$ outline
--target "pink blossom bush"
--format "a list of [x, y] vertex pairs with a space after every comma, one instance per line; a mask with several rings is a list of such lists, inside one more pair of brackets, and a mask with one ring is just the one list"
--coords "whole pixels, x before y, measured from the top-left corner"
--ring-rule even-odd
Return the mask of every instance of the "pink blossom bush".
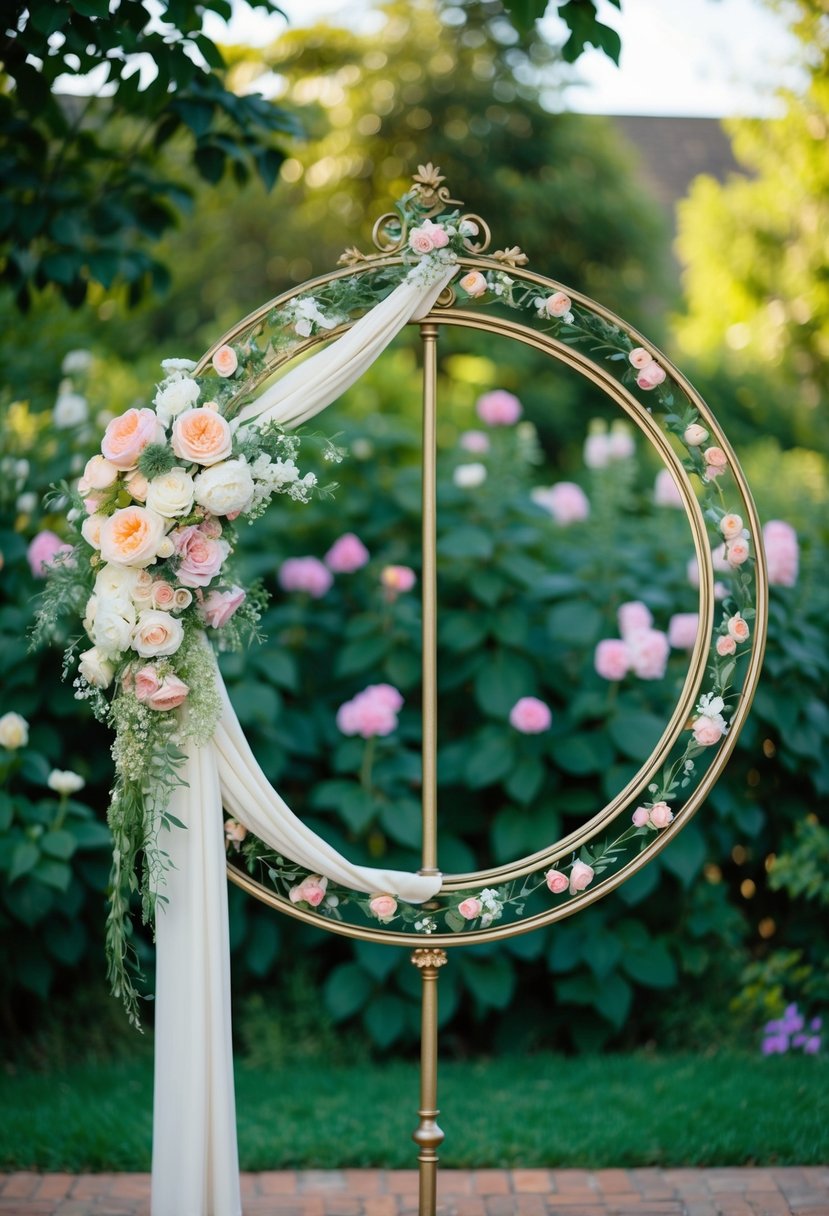
[[476, 403], [476, 412], [483, 422], [490, 426], [510, 426], [515, 424], [524, 412], [519, 399], [513, 394], [501, 388], [482, 395]]
[[623, 639], [636, 632], [649, 629], [653, 623], [653, 616], [647, 606], [641, 601], [629, 601], [619, 606], [617, 613], [617, 618], [620, 634]]
[[591, 512], [589, 500], [583, 489], [575, 483], [563, 480], [549, 487], [535, 487], [531, 492], [531, 498], [536, 504], [549, 512], [558, 524], [566, 525], [586, 520]]
[[622, 680], [630, 670], [631, 660], [627, 645], [622, 639], [603, 639], [597, 644], [594, 655], [594, 666], [598, 675], [605, 680], [614, 681]]
[[766, 523], [763, 529], [763, 538], [768, 570], [769, 584], [789, 587], [795, 586], [798, 580], [799, 558], [799, 545], [795, 529], [785, 521], [771, 520]]
[[655, 680], [660, 679], [664, 676], [670, 649], [668, 638], [664, 632], [653, 629], [644, 629], [632, 632], [625, 640], [629, 651], [632, 672], [640, 679]]
[[671, 648], [691, 650], [695, 644], [699, 627], [699, 613], [677, 613], [670, 618], [668, 629], [668, 640]]
[[684, 505], [677, 483], [670, 469], [664, 468], [657, 473], [654, 489], [654, 501], [656, 505], [682, 509]]
[[37, 578], [46, 578], [48, 569], [60, 555], [72, 552], [72, 546], [66, 543], [56, 534], [49, 530], [43, 530], [34, 537], [27, 548], [27, 559], [33, 576]]
[[324, 557], [325, 564], [334, 574], [352, 573], [366, 565], [370, 558], [369, 552], [366, 547], [356, 534], [350, 532], [344, 534], [335, 541]]
[[550, 728], [552, 721], [552, 715], [549, 706], [538, 698], [531, 696], [527, 696], [519, 699], [510, 711], [509, 720], [513, 728], [524, 734], [533, 734], [542, 733]]
[[391, 734], [398, 726], [398, 714], [403, 704], [403, 697], [396, 688], [387, 684], [370, 685], [349, 701], [342, 704], [337, 711], [336, 720], [338, 729], [344, 734], [349, 736], [358, 735], [363, 738], [381, 737]]
[[313, 598], [322, 598], [333, 585], [333, 574], [318, 558], [311, 556], [286, 559], [280, 566], [278, 578], [281, 587], [287, 592], [305, 592]]
[[414, 588], [416, 581], [416, 575], [414, 570], [407, 566], [399, 565], [390, 565], [383, 568], [380, 577], [380, 582], [386, 593], [387, 598], [391, 600], [396, 599], [399, 594], [407, 593]]

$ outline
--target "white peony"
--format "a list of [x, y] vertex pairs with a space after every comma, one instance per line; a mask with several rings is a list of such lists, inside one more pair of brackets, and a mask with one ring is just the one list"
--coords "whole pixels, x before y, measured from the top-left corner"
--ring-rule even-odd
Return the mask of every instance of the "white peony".
[[187, 372], [195, 370], [197, 363], [191, 359], [181, 358], [169, 358], [161, 361], [161, 368], [168, 374], [176, 372]]
[[131, 603], [124, 600], [99, 600], [90, 635], [93, 642], [105, 658], [115, 658], [129, 648], [135, 619], [135, 610]]
[[53, 423], [56, 429], [67, 429], [86, 421], [88, 414], [88, 406], [85, 398], [78, 394], [70, 392], [64, 392], [59, 395], [56, 401], [53, 412]]
[[0, 719], [0, 746], [9, 750], [15, 750], [25, 746], [28, 741], [28, 721], [16, 712], [6, 712]]
[[478, 462], [458, 465], [455, 469], [453, 475], [454, 484], [461, 488], [473, 488], [479, 486], [487, 479], [487, 469], [483, 464]]
[[195, 478], [195, 501], [212, 514], [220, 516], [242, 511], [251, 500], [254, 490], [254, 481], [248, 464], [243, 459], [231, 459], [205, 469]]
[[95, 593], [103, 598], [119, 598], [130, 599], [138, 581], [141, 572], [135, 568], [108, 562], [99, 570], [95, 582]]
[[186, 375], [175, 374], [173, 378], [168, 379], [159, 388], [154, 399], [157, 417], [166, 425], [175, 417], [183, 411], [194, 406], [200, 394], [200, 388], [196, 381]]
[[67, 796], [77, 792], [85, 786], [85, 780], [80, 775], [69, 770], [59, 770], [55, 769], [50, 772], [47, 781], [48, 787], [58, 794]]
[[143, 657], [158, 657], [171, 655], [177, 651], [181, 644], [184, 634], [182, 622], [169, 613], [161, 610], [146, 610], [141, 612], [131, 635], [131, 643], [134, 650]]
[[192, 508], [194, 493], [194, 480], [184, 468], [175, 467], [165, 473], [155, 478], [149, 482], [146, 499], [146, 506], [168, 519], [188, 514]]
[[87, 683], [95, 687], [104, 688], [108, 687], [114, 676], [114, 666], [102, 652], [96, 647], [92, 648], [82, 653], [79, 658], [79, 671]]

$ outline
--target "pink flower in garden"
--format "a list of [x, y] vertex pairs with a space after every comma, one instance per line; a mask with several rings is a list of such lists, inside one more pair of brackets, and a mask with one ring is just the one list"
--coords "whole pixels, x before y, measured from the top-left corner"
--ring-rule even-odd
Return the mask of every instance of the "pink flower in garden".
[[635, 455], [635, 441], [630, 429], [624, 422], [615, 422], [606, 436], [608, 460], [617, 461], [628, 459]]
[[462, 433], [459, 438], [459, 446], [466, 451], [475, 454], [484, 454], [491, 448], [490, 440], [485, 432], [475, 429], [471, 429]]
[[224, 821], [224, 832], [227, 844], [234, 844], [236, 851], [247, 836], [247, 828], [236, 820], [231, 818]]
[[637, 376], [636, 381], [638, 388], [645, 390], [651, 390], [666, 380], [666, 372], [657, 362], [653, 361], [641, 370]]
[[482, 909], [482, 904], [476, 897], [469, 897], [458, 904], [458, 913], [466, 920], [472, 920], [480, 916]]
[[483, 422], [490, 426], [509, 426], [515, 424], [521, 416], [523, 411], [520, 401], [514, 394], [502, 389], [498, 389], [482, 395], [476, 403], [476, 411]]
[[635, 675], [641, 679], [661, 679], [664, 675], [670, 649], [668, 638], [664, 632], [652, 629], [645, 629], [632, 632], [625, 640], [629, 651], [631, 667]]
[[657, 475], [654, 490], [654, 501], [656, 505], [680, 508], [684, 506], [677, 482], [668, 468], [662, 468]]
[[692, 649], [695, 644], [699, 625], [699, 613], [677, 613], [670, 618], [668, 629], [668, 640], [671, 647], [675, 649]]
[[354, 572], [364, 566], [369, 560], [370, 555], [364, 544], [354, 533], [348, 532], [337, 539], [325, 555], [323, 560], [332, 572], [339, 574]]
[[717, 654], [722, 657], [733, 655], [736, 651], [736, 643], [733, 637], [726, 635], [722, 635], [717, 638], [716, 645]]
[[635, 809], [632, 816], [632, 821], [635, 827], [640, 828], [647, 826], [650, 820], [650, 812], [649, 808], [639, 806]]
[[594, 656], [594, 664], [597, 674], [606, 680], [615, 681], [623, 679], [630, 669], [630, 657], [626, 643], [620, 639], [603, 639], [597, 644]]
[[565, 316], [570, 312], [572, 305], [571, 299], [566, 293], [559, 291], [544, 300], [544, 309], [550, 317], [561, 317]]
[[621, 636], [624, 640], [632, 633], [651, 628], [653, 621], [653, 617], [650, 611], [642, 601], [631, 601], [623, 603], [618, 609], [617, 618]]
[[370, 900], [369, 907], [371, 912], [376, 918], [382, 922], [388, 922], [393, 918], [397, 910], [397, 901], [391, 894], [380, 894], [375, 896]]
[[791, 587], [797, 583], [799, 560], [799, 546], [795, 529], [785, 521], [773, 520], [767, 522], [763, 529], [763, 538], [768, 568], [768, 579], [770, 584]]
[[556, 894], [560, 894], [568, 888], [569, 884], [569, 880], [567, 876], [561, 872], [555, 869], [551, 869], [545, 873], [546, 884], [551, 893]]
[[577, 859], [573, 864], [571, 868], [569, 884], [569, 891], [571, 895], [586, 889], [592, 881], [594, 876], [594, 869], [589, 865]]
[[747, 641], [750, 636], [750, 629], [748, 624], [740, 613], [736, 613], [727, 622], [728, 635], [737, 643], [742, 643]]
[[470, 271], [459, 280], [459, 285], [464, 292], [469, 296], [473, 298], [477, 298], [485, 293], [487, 289], [487, 284], [485, 276], [477, 271]]
[[222, 345], [214, 354], [212, 358], [212, 362], [214, 369], [219, 376], [223, 378], [230, 377], [237, 370], [238, 364], [238, 357], [232, 347], [228, 345]]
[[610, 463], [611, 457], [609, 447], [609, 440], [607, 432], [603, 430], [593, 430], [587, 435], [584, 446], [583, 455], [584, 462], [587, 467], [593, 469], [605, 468]]
[[58, 556], [72, 551], [72, 546], [66, 543], [56, 534], [49, 530], [43, 530], [36, 535], [29, 544], [27, 550], [27, 559], [33, 576], [37, 578], [43, 578], [47, 577], [49, 566], [53, 564]]
[[244, 601], [247, 593], [239, 586], [233, 585], [230, 589], [222, 591], [213, 589], [203, 599], [200, 606], [200, 614], [205, 623], [216, 629], [223, 627], [231, 618]]
[[289, 889], [289, 898], [292, 903], [304, 902], [316, 908], [325, 898], [328, 882], [327, 878], [317, 875], [309, 875], [300, 883]]
[[637, 347], [630, 351], [628, 358], [631, 365], [637, 370], [641, 370], [655, 361], [653, 357], [645, 348]]
[[536, 487], [531, 492], [532, 500], [550, 513], [557, 523], [565, 525], [586, 520], [590, 513], [590, 504], [587, 496], [580, 486], [573, 482], [563, 481], [548, 487]]
[[398, 723], [397, 715], [403, 704], [403, 698], [397, 689], [387, 683], [369, 686], [350, 700], [339, 707], [336, 718], [338, 729], [345, 735], [358, 735], [365, 738], [390, 735], [397, 727]]
[[726, 558], [730, 566], [738, 566], [743, 564], [749, 557], [749, 544], [746, 538], [740, 536], [728, 543], [726, 547]]
[[743, 528], [743, 522], [741, 517], [734, 513], [728, 513], [720, 520], [719, 529], [723, 537], [726, 541], [731, 540], [741, 535]]
[[674, 816], [667, 803], [662, 801], [656, 803], [651, 807], [649, 816], [651, 825], [658, 829], [666, 828], [673, 820]]
[[228, 542], [210, 539], [196, 524], [174, 531], [171, 535], [179, 561], [177, 572], [178, 581], [185, 587], [204, 587], [218, 574], [229, 550]]
[[387, 598], [391, 600], [396, 599], [399, 594], [411, 591], [416, 583], [416, 573], [410, 567], [401, 565], [390, 565], [383, 568], [380, 577], [380, 582], [386, 592]]
[[280, 567], [278, 577], [280, 585], [286, 592], [306, 592], [313, 598], [321, 598], [327, 593], [333, 582], [333, 577], [329, 569], [316, 557], [308, 556], [286, 559]]
[[550, 728], [552, 720], [552, 714], [547, 704], [534, 696], [527, 696], [519, 699], [512, 708], [509, 715], [509, 720], [513, 728], [524, 734], [535, 734], [542, 733]]

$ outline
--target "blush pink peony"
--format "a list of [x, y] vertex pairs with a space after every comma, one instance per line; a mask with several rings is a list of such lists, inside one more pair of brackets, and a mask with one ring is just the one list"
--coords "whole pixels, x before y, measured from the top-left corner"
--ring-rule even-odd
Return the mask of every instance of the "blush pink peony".
[[671, 647], [675, 649], [684, 649], [689, 650], [693, 648], [696, 641], [699, 625], [699, 613], [677, 613], [670, 618], [668, 629], [668, 640]]
[[219, 572], [229, 550], [228, 542], [212, 539], [205, 535], [198, 525], [190, 525], [185, 528], [177, 530], [171, 534], [178, 562], [176, 573], [179, 582], [184, 586], [190, 588], [207, 586]]
[[526, 696], [518, 700], [509, 712], [509, 721], [513, 728], [524, 734], [537, 734], [545, 732], [550, 728], [552, 721], [552, 714], [548, 704], [533, 696]]
[[664, 676], [670, 649], [667, 635], [662, 631], [651, 629], [644, 629], [632, 632], [625, 640], [629, 651], [632, 672], [640, 679], [655, 680]]
[[222, 591], [212, 590], [205, 596], [200, 605], [199, 611], [202, 618], [210, 627], [217, 629], [223, 627], [232, 617], [245, 600], [247, 594], [241, 587], [234, 585], [230, 589]]
[[379, 920], [384, 923], [390, 921], [396, 913], [397, 909], [397, 901], [391, 894], [380, 894], [371, 898], [369, 904], [369, 908], [372, 914]]
[[380, 577], [380, 581], [387, 594], [388, 598], [395, 599], [397, 595], [411, 591], [414, 587], [416, 582], [416, 573], [410, 567], [401, 565], [390, 565], [383, 568]]
[[549, 487], [536, 487], [531, 492], [531, 497], [534, 502], [550, 513], [557, 523], [565, 525], [586, 520], [590, 514], [590, 502], [583, 489], [575, 483], [563, 480]]
[[304, 902], [316, 908], [325, 898], [328, 882], [327, 878], [317, 875], [310, 875], [289, 890], [289, 898], [292, 903]]
[[795, 529], [785, 521], [777, 520], [769, 520], [763, 528], [763, 539], [768, 569], [769, 584], [790, 587], [795, 586], [798, 578], [799, 562], [799, 545]]
[[458, 912], [465, 920], [472, 920], [481, 915], [482, 907], [480, 900], [474, 897], [469, 897], [458, 904]]
[[43, 578], [47, 577], [49, 567], [62, 555], [72, 553], [72, 546], [63, 541], [58, 535], [49, 530], [43, 530], [36, 535], [29, 544], [27, 550], [27, 559], [32, 573], [35, 578]]
[[597, 644], [594, 656], [594, 666], [597, 674], [605, 680], [616, 681], [623, 679], [630, 669], [630, 656], [626, 643], [621, 639], [603, 639]]
[[497, 389], [482, 395], [476, 403], [476, 412], [483, 422], [490, 426], [507, 426], [514, 425], [522, 415], [523, 411], [520, 401], [514, 394], [502, 389]]
[[330, 570], [336, 574], [353, 573], [367, 564], [370, 558], [369, 552], [364, 544], [354, 533], [348, 532], [337, 539], [325, 555], [323, 560]]
[[650, 628], [653, 623], [653, 617], [647, 606], [642, 601], [628, 601], [619, 606], [617, 613], [617, 619], [621, 636], [624, 640], [631, 633]]
[[280, 566], [278, 577], [280, 585], [287, 592], [305, 592], [313, 598], [322, 598], [333, 585], [333, 576], [328, 568], [315, 556], [288, 558]]

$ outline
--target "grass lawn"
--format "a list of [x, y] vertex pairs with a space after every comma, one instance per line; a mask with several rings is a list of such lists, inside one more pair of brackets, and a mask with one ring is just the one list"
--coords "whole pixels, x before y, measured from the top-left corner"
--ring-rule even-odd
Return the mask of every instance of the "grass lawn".
[[[829, 1159], [829, 1059], [817, 1057], [759, 1057], [723, 1053], [709, 1057], [630, 1055], [567, 1058], [544, 1054], [440, 1065], [440, 1122], [447, 1136], [440, 1159], [446, 1167], [544, 1166], [565, 1167], [820, 1164]], [[409, 1138], [417, 1120], [417, 1065], [395, 1061], [359, 1067], [331, 1067], [317, 1061], [273, 1071], [246, 1067], [244, 1061], [237, 1064], [237, 1109], [242, 1169], [255, 1170], [283, 1168], [416, 1167], [416, 1148]], [[152, 1080], [150, 1059], [143, 1053], [136, 1061], [72, 1069], [60, 1074], [21, 1071], [0, 1076], [0, 1168], [74, 1171], [147, 1170], [150, 1163]]]

